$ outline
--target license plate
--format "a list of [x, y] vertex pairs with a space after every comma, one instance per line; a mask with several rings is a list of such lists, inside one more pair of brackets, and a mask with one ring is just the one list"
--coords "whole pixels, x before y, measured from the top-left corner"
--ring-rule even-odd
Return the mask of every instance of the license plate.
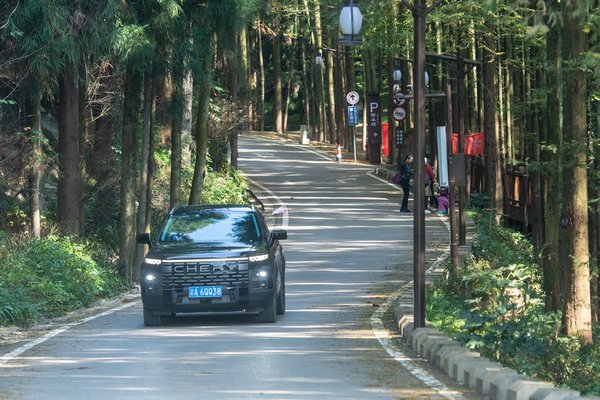
[[218, 298], [223, 296], [222, 286], [205, 286], [203, 287], [188, 287], [188, 298]]

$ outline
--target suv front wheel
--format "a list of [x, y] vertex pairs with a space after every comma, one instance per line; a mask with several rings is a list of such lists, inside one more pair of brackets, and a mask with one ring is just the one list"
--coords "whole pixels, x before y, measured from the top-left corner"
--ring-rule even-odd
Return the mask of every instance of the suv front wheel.
[[[272, 294], [268, 301], [265, 305], [263, 309], [259, 314], [259, 321], [262, 323], [271, 323], [276, 322], [277, 314], [277, 304], [278, 292], [277, 287], [278, 285], [274, 282]], [[278, 275], [276, 279], [279, 279], [279, 273]]]
[[162, 323], [162, 316], [158, 315], [154, 315], [151, 311], [144, 307], [143, 311], [144, 325], [147, 326], [160, 326]]

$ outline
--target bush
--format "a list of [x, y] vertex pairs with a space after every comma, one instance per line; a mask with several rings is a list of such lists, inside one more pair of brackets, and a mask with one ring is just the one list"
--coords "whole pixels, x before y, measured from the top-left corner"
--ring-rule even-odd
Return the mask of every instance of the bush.
[[28, 325], [41, 319], [55, 317], [75, 309], [89, 305], [97, 299], [117, 293], [125, 288], [125, 284], [117, 275], [109, 264], [108, 253], [98, 246], [77, 242], [68, 237], [61, 237], [53, 235], [40, 240], [31, 240], [16, 242], [9, 241], [6, 236], [0, 238], [0, 247], [4, 252], [0, 262], [0, 324]]
[[220, 173], [212, 172], [207, 175], [202, 193], [202, 204], [242, 204], [247, 202], [245, 195], [247, 184], [245, 178], [237, 171], [235, 172], [226, 172]]
[[[477, 226], [473, 248], [473, 259], [457, 270], [455, 276], [428, 291], [426, 309], [428, 321], [451, 337], [493, 359], [524, 374], [546, 380], [591, 394], [600, 394], [600, 341], [596, 340], [596, 345], [583, 346], [578, 338], [560, 336], [561, 314], [544, 312], [544, 295], [541, 283], [541, 272], [534, 261], [532, 245], [526, 236], [497, 225], [488, 213], [480, 212], [473, 215]], [[600, 337], [600, 328], [595, 326], [595, 338]]]

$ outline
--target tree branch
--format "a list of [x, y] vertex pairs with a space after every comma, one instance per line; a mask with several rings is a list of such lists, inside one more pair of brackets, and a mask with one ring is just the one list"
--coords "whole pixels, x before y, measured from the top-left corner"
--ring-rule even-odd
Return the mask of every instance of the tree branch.
[[416, 11], [415, 10], [415, 9], [414, 5], [412, 5], [407, 1], [409, 0], [402, 0], [402, 3], [412, 12]]

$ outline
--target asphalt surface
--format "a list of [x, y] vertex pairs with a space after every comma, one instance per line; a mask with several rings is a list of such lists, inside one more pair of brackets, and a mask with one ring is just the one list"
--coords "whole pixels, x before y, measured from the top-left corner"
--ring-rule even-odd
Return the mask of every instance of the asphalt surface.
[[[398, 188], [373, 175], [373, 166], [347, 162], [337, 163], [331, 155], [291, 142], [276, 142], [243, 135], [240, 139], [240, 167], [250, 179], [272, 223], [288, 228], [289, 239], [283, 243], [286, 260], [287, 312], [274, 324], [258, 324], [253, 315], [201, 315], [179, 316], [156, 328], [144, 328], [140, 300], [135, 296], [110, 308], [102, 314], [92, 313], [89, 319], [76, 319], [69, 325], [52, 326], [39, 332], [38, 342], [13, 343], [3, 347], [0, 363], [0, 399], [181, 399], [185, 398], [270, 399], [468, 399], [481, 398], [474, 391], [459, 384], [418, 356], [394, 331], [393, 302], [412, 280], [412, 215], [398, 213], [400, 196]], [[439, 238], [431, 233], [426, 237], [432, 248], [443, 247], [443, 222], [439, 222]], [[433, 251], [426, 256], [433, 262], [437, 256]], [[277, 209], [288, 212], [271, 215]]]
[[[144, 328], [139, 293], [133, 292], [27, 330], [0, 328], [0, 399], [182, 399], [211, 397], [233, 399], [474, 399], [583, 399], [577, 391], [555, 388], [548, 383], [535, 381], [502, 367], [458, 345], [431, 328], [414, 329], [412, 325], [413, 228], [412, 214], [399, 213], [400, 190], [390, 183], [387, 169], [349, 160], [352, 156], [345, 153], [343, 162], [336, 162], [334, 147], [299, 146], [294, 137], [260, 135], [240, 137], [240, 166], [251, 182], [251, 187], [272, 226], [284, 226], [290, 235], [284, 246], [287, 262], [287, 312], [274, 324], [258, 324], [254, 315], [209, 314], [178, 316], [159, 328]], [[441, 262], [447, 256], [449, 235], [446, 218], [431, 214], [426, 215], [426, 255], [429, 281], [444, 273]]]

